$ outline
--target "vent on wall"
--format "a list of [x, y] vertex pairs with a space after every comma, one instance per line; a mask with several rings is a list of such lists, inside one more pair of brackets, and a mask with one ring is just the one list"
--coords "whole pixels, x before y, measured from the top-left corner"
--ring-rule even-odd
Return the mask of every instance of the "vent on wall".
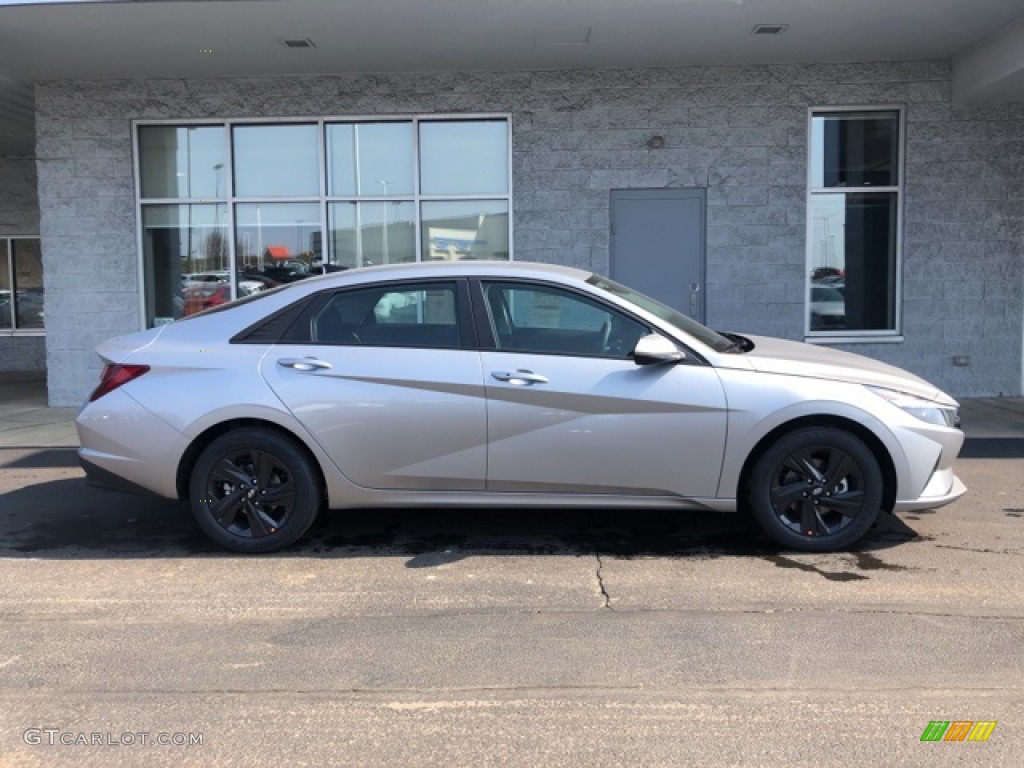
[[785, 24], [758, 24], [753, 28], [752, 33], [756, 35], [777, 35], [783, 33], [789, 26]]
[[316, 47], [312, 40], [307, 38], [302, 39], [286, 39], [282, 40], [282, 43], [285, 47], [295, 49], [310, 49]]

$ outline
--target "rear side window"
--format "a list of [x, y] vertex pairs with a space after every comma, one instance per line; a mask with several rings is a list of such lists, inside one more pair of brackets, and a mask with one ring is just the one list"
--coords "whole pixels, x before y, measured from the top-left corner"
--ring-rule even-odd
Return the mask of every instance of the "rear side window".
[[343, 291], [334, 294], [310, 320], [309, 342], [336, 345], [438, 348], [458, 348], [462, 346], [458, 307], [458, 292], [455, 282], [432, 282], [428, 283], [391, 284]]

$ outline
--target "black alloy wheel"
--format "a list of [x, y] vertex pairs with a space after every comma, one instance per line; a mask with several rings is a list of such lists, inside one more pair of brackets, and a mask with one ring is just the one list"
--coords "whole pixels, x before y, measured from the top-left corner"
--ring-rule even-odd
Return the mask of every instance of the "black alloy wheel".
[[785, 547], [805, 551], [829, 551], [846, 547], [860, 539], [876, 520], [881, 508], [883, 479], [877, 459], [859, 438], [840, 429], [823, 427], [797, 430], [784, 436], [761, 456], [751, 473], [749, 503], [756, 520], [767, 535]]
[[321, 483], [306, 454], [287, 438], [270, 430], [247, 428], [228, 433], [215, 440], [203, 451], [193, 470], [190, 486], [190, 499], [197, 522], [207, 535], [219, 544], [235, 551], [257, 553], [278, 550], [294, 542], [306, 532], [315, 519], [320, 507]]

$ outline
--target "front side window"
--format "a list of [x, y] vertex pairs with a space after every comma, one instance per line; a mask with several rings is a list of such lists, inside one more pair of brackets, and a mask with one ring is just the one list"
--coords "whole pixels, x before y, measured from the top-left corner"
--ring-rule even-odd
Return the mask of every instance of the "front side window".
[[600, 303], [572, 292], [548, 286], [485, 281], [483, 291], [496, 347], [500, 351], [597, 357], [627, 358], [640, 338], [649, 332], [646, 326]]
[[42, 331], [44, 327], [44, 314], [42, 260], [39, 238], [0, 238], [0, 332], [31, 331]]
[[315, 119], [270, 122], [236, 121], [185, 125], [139, 124], [137, 140], [146, 317], [147, 326], [157, 325], [325, 271], [426, 260], [509, 259], [511, 194], [509, 174], [510, 141], [508, 121], [505, 117], [447, 118], [432, 116], [368, 120]]
[[808, 229], [808, 287], [807, 328], [809, 336], [873, 336], [899, 333], [898, 302], [901, 210], [901, 112], [895, 109], [874, 111], [813, 111], [811, 117]]
[[310, 324], [309, 342], [351, 346], [372, 346], [434, 348], [457, 348], [462, 345], [457, 310], [457, 292], [455, 283], [440, 283], [391, 285], [341, 291], [332, 296], [313, 318]]

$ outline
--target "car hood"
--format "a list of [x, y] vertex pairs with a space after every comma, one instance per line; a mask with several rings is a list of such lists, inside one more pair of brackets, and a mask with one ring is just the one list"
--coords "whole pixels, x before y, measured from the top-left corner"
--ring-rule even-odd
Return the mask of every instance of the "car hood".
[[760, 372], [808, 377], [882, 387], [907, 393], [928, 400], [954, 405], [955, 401], [932, 384], [902, 369], [867, 357], [822, 346], [759, 336], [746, 336], [755, 344], [754, 349], [739, 356], [755, 370]]

